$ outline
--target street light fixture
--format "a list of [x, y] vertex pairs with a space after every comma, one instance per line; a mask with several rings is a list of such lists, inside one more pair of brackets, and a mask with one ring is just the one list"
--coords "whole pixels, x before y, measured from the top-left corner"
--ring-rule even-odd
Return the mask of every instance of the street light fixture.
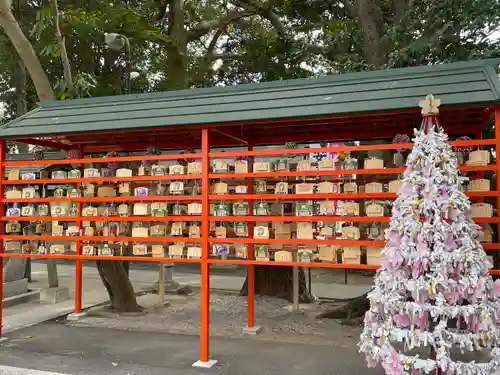
[[130, 43], [129, 39], [125, 36], [121, 34], [115, 33], [105, 33], [104, 38], [106, 45], [111, 49], [116, 51], [120, 51], [125, 50], [127, 58], [126, 65], [127, 63], [127, 93], [131, 95], [131, 85], [132, 77], [131, 66], [132, 60]]

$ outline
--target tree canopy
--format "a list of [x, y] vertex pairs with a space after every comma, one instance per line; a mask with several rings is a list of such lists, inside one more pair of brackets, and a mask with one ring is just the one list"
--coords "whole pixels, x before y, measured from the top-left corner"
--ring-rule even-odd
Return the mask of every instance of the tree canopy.
[[[133, 80], [132, 92], [145, 92], [285, 79], [379, 68], [429, 64], [500, 55], [499, 31], [500, 27], [500, 8], [497, 0], [345, 0], [337, 1], [315, 0], [190, 0], [71, 1], [15, 0], [0, 0], [0, 22], [4, 32], [0, 32], [0, 49], [6, 52], [0, 55], [0, 94], [7, 105], [7, 118], [14, 116], [19, 99], [15, 88], [19, 86], [19, 58], [9, 33], [10, 23], [4, 12], [10, 5], [15, 19], [33, 46], [56, 97], [60, 99], [85, 96], [105, 96], [125, 93], [126, 55], [106, 48], [103, 36], [105, 32], [119, 33], [130, 39], [133, 70], [141, 74]], [[37, 100], [37, 93], [29, 78], [26, 87], [26, 108], [31, 109]], [[66, 49], [71, 82], [65, 72], [61, 46]]]

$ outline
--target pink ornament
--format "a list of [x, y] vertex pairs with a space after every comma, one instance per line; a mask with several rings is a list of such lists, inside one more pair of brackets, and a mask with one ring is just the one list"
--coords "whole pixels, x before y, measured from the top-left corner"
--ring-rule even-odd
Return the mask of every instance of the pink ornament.
[[427, 329], [429, 325], [428, 313], [424, 313], [423, 315], [416, 315], [414, 319], [414, 323], [418, 328], [423, 329]]
[[399, 314], [400, 315], [395, 315], [393, 318], [394, 322], [400, 327], [406, 327], [410, 326], [410, 319], [407, 315]]
[[390, 357], [385, 362], [382, 362], [382, 365], [386, 373], [386, 375], [409, 375], [404, 369], [404, 368], [396, 352], [394, 351], [393, 350]]
[[500, 279], [497, 279], [494, 283], [494, 296], [498, 298], [499, 296], [500, 298]]

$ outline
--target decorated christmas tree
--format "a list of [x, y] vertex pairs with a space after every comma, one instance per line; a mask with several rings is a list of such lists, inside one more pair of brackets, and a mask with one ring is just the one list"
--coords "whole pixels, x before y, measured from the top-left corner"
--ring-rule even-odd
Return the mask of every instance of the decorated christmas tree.
[[[439, 102], [430, 95], [421, 103], [423, 119], [421, 129], [415, 132], [414, 145], [407, 161], [400, 192], [393, 206], [391, 222], [386, 234], [386, 245], [382, 252], [381, 267], [377, 273], [374, 287], [368, 295], [370, 308], [366, 315], [359, 345], [360, 351], [366, 355], [368, 366], [373, 367], [379, 362], [388, 375], [422, 374], [426, 373], [461, 374], [490, 374], [500, 367], [500, 297], [500, 286], [498, 282], [494, 283], [488, 271], [492, 267], [480, 243], [481, 229], [471, 219], [471, 204], [460, 188], [462, 181], [458, 174], [456, 157], [448, 143], [447, 137], [437, 120]], [[460, 361], [461, 353], [480, 351], [486, 352], [480, 361]]]

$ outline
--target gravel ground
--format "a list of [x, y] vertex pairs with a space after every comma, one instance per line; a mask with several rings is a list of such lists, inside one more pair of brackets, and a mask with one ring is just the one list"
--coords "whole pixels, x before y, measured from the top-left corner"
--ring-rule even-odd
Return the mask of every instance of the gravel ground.
[[[292, 313], [289, 308], [290, 304], [285, 300], [267, 297], [257, 297], [255, 301], [255, 324], [263, 327], [263, 332], [256, 338], [292, 342], [319, 342], [331, 343], [354, 346], [360, 333], [357, 328], [342, 326], [334, 320], [319, 320], [314, 317], [332, 305], [316, 303], [302, 306], [305, 308], [299, 313]], [[176, 296], [166, 296], [170, 304], [163, 309], [154, 308], [158, 298], [154, 295], [140, 296], [138, 302], [148, 310], [143, 314], [125, 315], [118, 315], [111, 312], [105, 307], [91, 309], [85, 319], [79, 322], [64, 322], [70, 325], [144, 331], [166, 332], [198, 335], [200, 331], [200, 300], [198, 295], [186, 297]], [[246, 327], [247, 311], [247, 298], [233, 295], [211, 293], [210, 312], [211, 336], [237, 337], [242, 335], [242, 328]]]

